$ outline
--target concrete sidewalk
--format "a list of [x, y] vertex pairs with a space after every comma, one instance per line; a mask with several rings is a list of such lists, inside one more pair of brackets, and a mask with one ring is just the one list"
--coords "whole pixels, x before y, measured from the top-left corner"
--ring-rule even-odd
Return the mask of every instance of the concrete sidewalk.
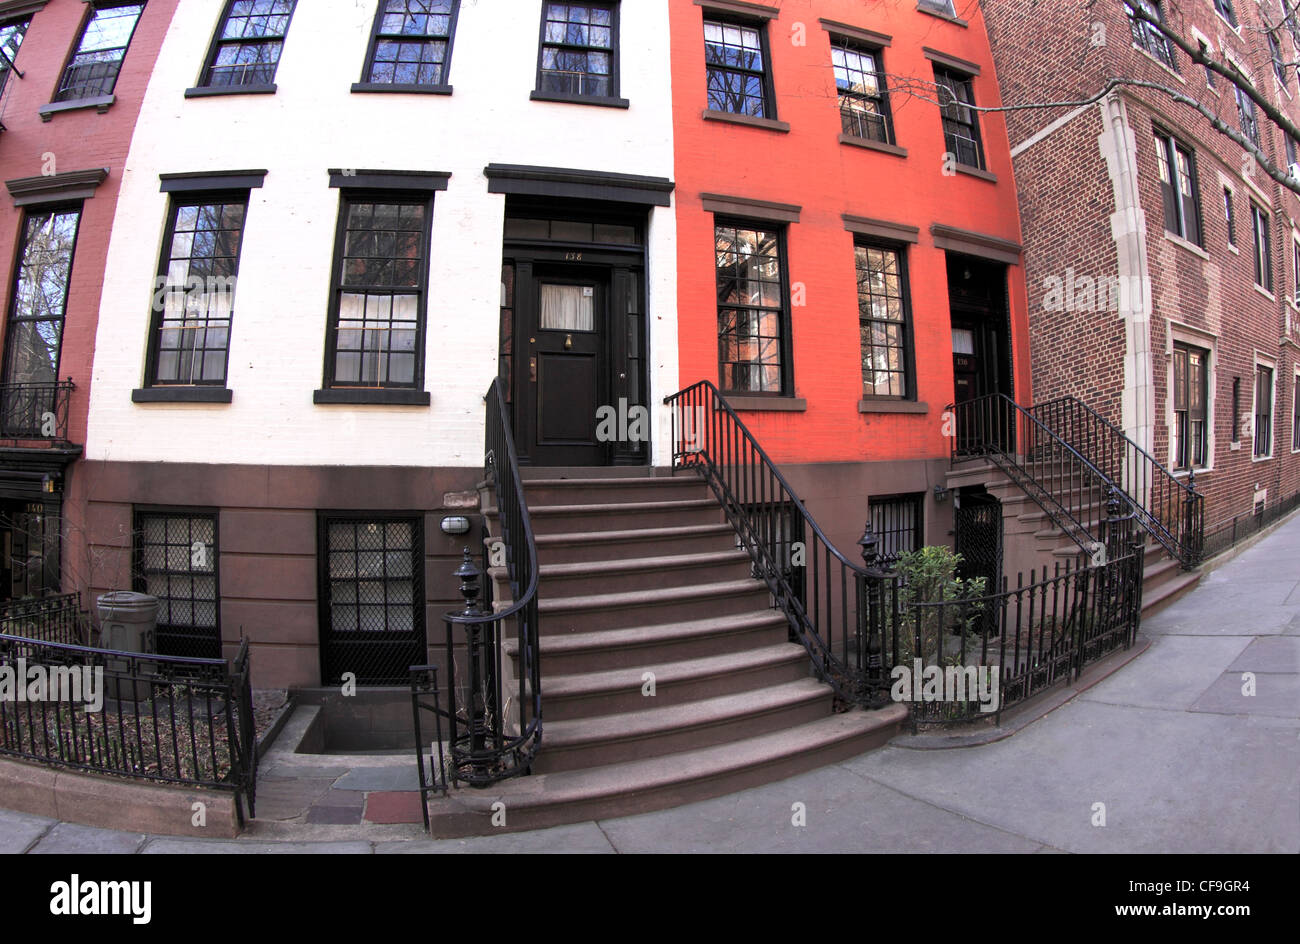
[[[335, 822], [258, 822], [239, 840], [205, 841], [113, 832], [0, 810], [0, 852], [213, 853], [675, 852], [1300, 852], [1300, 522], [1299, 516], [1232, 560], [1204, 576], [1195, 590], [1143, 625], [1152, 647], [1126, 667], [1006, 740], [966, 749], [921, 751], [892, 746], [782, 782], [671, 810], [538, 831], [460, 840], [427, 840], [411, 825], [346, 825]], [[303, 788], [287, 778], [259, 781], [259, 813]], [[347, 776], [317, 784], [323, 795], [338, 794], [340, 809], [350, 803]], [[801, 808], [807, 825], [793, 824]], [[1242, 693], [1251, 677], [1255, 694]]]

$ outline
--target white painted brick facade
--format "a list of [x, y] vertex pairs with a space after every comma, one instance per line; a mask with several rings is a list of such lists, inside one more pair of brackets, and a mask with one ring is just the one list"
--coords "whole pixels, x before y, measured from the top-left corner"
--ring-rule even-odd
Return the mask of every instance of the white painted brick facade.
[[[627, 110], [529, 101], [535, 81], [541, 3], [516, 0], [462, 0], [448, 76], [454, 95], [350, 93], [362, 73], [376, 0], [311, 0], [297, 5], [276, 76], [277, 93], [185, 99], [184, 90], [196, 84], [223, 0], [185, 0], [171, 24], [147, 92], [128, 157], [109, 250], [96, 346], [86, 454], [90, 460], [317, 465], [476, 466], [482, 462], [483, 394], [497, 370], [499, 285], [504, 196], [488, 193], [482, 168], [492, 162], [673, 177], [667, 0], [639, 0], [621, 5], [621, 95], [632, 103]], [[327, 184], [329, 167], [451, 171], [449, 189], [436, 195], [433, 212], [425, 376], [432, 407], [313, 405], [312, 393], [321, 386], [331, 269], [339, 193]], [[240, 264], [228, 373], [232, 404], [133, 404], [130, 391], [143, 385], [151, 299], [169, 200], [159, 189], [159, 173], [226, 171], [265, 167], [265, 185], [251, 194]], [[678, 388], [673, 209], [654, 208], [648, 232], [651, 405]], [[666, 412], [657, 407], [653, 462], [666, 463]]]

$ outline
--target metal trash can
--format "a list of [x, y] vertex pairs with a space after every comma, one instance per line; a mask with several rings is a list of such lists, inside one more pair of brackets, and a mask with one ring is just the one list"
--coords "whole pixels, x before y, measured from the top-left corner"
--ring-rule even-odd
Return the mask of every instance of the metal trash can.
[[[130, 591], [114, 591], [97, 596], [97, 602], [100, 619], [100, 644], [102, 648], [126, 652], [152, 653], [156, 652], [155, 635], [159, 606], [158, 598], [148, 594]], [[105, 679], [106, 695], [109, 699], [141, 701], [150, 697], [152, 686], [148, 681], [131, 682], [127, 679], [112, 681]], [[132, 663], [126, 659], [109, 659], [105, 663], [106, 671], [126, 675], [132, 672]], [[148, 671], [148, 666], [137, 665], [137, 680], [140, 668]]]

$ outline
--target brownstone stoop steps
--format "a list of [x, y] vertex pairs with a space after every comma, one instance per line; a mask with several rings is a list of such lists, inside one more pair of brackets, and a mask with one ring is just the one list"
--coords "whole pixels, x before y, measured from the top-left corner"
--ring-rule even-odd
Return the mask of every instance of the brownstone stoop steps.
[[[831, 689], [811, 676], [808, 656], [802, 645], [790, 641], [787, 623], [762, 581], [752, 577], [750, 563], [707, 485], [693, 475], [643, 469], [526, 469], [524, 486], [539, 554], [543, 739], [532, 774], [482, 789], [460, 789], [430, 805], [434, 836], [488, 832], [494, 803], [505, 803], [505, 829], [527, 829], [661, 809], [770, 782], [855, 755], [887, 742], [906, 718], [905, 706], [834, 713]], [[498, 602], [510, 596], [501, 572], [491, 572]], [[505, 644], [513, 668], [517, 649], [513, 638]]]

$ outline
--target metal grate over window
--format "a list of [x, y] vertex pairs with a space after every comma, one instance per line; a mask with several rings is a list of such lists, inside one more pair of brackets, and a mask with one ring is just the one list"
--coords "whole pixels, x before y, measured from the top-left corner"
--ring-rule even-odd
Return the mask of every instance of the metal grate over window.
[[198, 514], [187, 512], [138, 512], [136, 516], [136, 589], [159, 598], [156, 644], [159, 654], [218, 659], [221, 655], [219, 620], [217, 518], [214, 513]]
[[918, 550], [923, 546], [923, 493], [914, 493], [874, 497], [869, 502], [871, 528], [879, 542], [877, 547], [881, 564], [893, 564], [903, 554]]

